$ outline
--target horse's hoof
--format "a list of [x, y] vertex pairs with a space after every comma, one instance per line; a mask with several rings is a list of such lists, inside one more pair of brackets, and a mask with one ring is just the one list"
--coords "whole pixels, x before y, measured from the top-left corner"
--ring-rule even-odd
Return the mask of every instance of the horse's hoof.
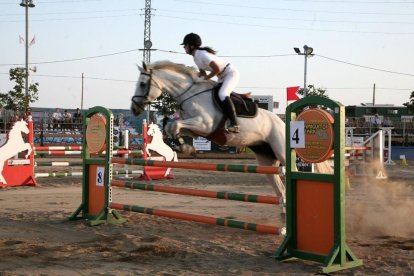
[[182, 153], [187, 154], [191, 154], [193, 151], [193, 147], [189, 145], [185, 144], [180, 146], [181, 150]]

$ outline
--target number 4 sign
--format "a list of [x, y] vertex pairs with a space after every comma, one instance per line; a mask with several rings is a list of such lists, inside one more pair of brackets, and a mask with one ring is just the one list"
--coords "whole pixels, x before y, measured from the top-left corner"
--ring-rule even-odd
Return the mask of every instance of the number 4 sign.
[[305, 148], [305, 144], [304, 125], [304, 121], [291, 121], [290, 124], [290, 147], [293, 148]]

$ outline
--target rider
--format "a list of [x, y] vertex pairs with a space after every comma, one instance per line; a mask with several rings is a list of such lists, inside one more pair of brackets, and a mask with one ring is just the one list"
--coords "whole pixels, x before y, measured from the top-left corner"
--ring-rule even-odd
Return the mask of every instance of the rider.
[[[240, 133], [240, 128], [237, 122], [237, 118], [235, 108], [230, 96], [231, 93], [236, 86], [239, 80], [239, 72], [234, 66], [222, 59], [216, 56], [216, 51], [209, 47], [200, 47], [202, 43], [200, 36], [194, 33], [190, 33], [185, 36], [181, 45], [184, 45], [185, 53], [192, 55], [196, 64], [200, 71], [200, 77], [195, 81], [202, 81], [210, 79], [216, 76], [218, 77], [218, 82], [222, 84], [219, 91], [219, 99], [223, 102], [224, 112], [230, 120], [230, 125], [227, 129], [229, 132]], [[210, 72], [207, 75], [206, 71]]]

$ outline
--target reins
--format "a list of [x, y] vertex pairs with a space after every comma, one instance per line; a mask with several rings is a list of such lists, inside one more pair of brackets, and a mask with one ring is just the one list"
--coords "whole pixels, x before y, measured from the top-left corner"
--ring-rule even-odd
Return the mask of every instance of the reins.
[[[159, 84], [153, 80], [152, 75], [152, 71], [151, 69], [149, 73], [143, 72], [140, 73], [149, 76], [149, 78], [147, 90], [145, 94], [143, 95], [134, 95], [131, 100], [136, 104], [135, 98], [143, 98], [148, 101], [149, 101], [149, 97], [151, 86], [155, 86], [156, 87], [162, 91], [162, 90]], [[180, 107], [180, 109], [182, 109], [181, 107], [184, 102], [194, 97], [206, 92], [214, 90], [212, 89], [214, 88], [205, 89], [207, 90], [200, 91], [180, 101], [178, 99], [185, 95], [188, 92], [193, 88], [196, 83], [196, 82], [193, 81], [192, 83], [184, 92], [177, 96], [172, 98], [175, 100], [179, 103]]]
[[[185, 99], [181, 101], [180, 105], [180, 109], [181, 109], [181, 105], [186, 101], [192, 98], [193, 97], [194, 97], [206, 92], [214, 90], [212, 89], [214, 88], [210, 88], [205, 90], [204, 90], [196, 93]], [[190, 88], [195, 84], [193, 82], [193, 84]], [[184, 93], [181, 95], [180, 95], [181, 97]], [[189, 90], [188, 88], [187, 92]]]

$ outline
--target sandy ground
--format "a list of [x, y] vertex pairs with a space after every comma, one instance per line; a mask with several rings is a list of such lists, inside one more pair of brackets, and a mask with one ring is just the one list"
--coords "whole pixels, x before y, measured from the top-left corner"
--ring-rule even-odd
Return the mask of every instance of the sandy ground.
[[[200, 275], [313, 275], [321, 270], [320, 263], [298, 260], [280, 263], [271, 258], [284, 237], [256, 233], [248, 231], [132, 213], [121, 213], [129, 222], [119, 225], [86, 226], [85, 221], [71, 221], [67, 219], [81, 203], [81, 177], [67, 177], [63, 178], [45, 178], [37, 180], [42, 187], [19, 187], [0, 190], [0, 275]], [[380, 181], [373, 179], [351, 179], [351, 189], [346, 192], [347, 217], [347, 241], [354, 254], [365, 262], [362, 267], [336, 273], [340, 275], [405, 275], [414, 274], [414, 173], [414, 163], [407, 166], [396, 165], [388, 168], [389, 179]], [[230, 218], [257, 223], [284, 226], [279, 216], [280, 206], [218, 200], [114, 188], [113, 201], [123, 203], [217, 217]], [[174, 170], [175, 179], [156, 181], [156, 184], [174, 185], [181, 187], [260, 194], [271, 194], [272, 190], [263, 175], [215, 172], [184, 171]], [[39, 172], [68, 170], [63, 168], [39, 167]], [[232, 160], [233, 163], [254, 163], [254, 160]], [[205, 162], [223, 163], [221, 160], [201, 160]], [[73, 167], [72, 171], [79, 171], [80, 167]]]

